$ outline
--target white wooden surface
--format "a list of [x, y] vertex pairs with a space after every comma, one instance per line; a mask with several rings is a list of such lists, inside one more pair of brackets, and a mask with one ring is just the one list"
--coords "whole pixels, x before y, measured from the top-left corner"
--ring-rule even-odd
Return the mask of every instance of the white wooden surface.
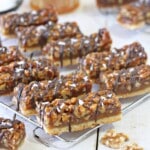
[[[83, 33], [88, 34], [92, 33], [93, 32], [97, 32], [99, 28], [106, 27], [108, 28], [110, 32], [113, 39], [113, 47], [118, 47], [118, 48], [126, 44], [128, 44], [134, 41], [138, 41], [142, 43], [142, 44], [145, 48], [147, 52], [149, 57], [150, 57], [150, 34], [146, 33], [141, 30], [133, 31], [129, 31], [125, 29], [124, 29], [118, 25], [115, 19], [115, 15], [111, 15], [111, 14], [107, 16], [103, 14], [101, 14], [97, 8], [94, 0], [81, 0], [81, 4], [79, 8], [74, 12], [69, 14], [63, 15], [60, 16], [60, 22], [69, 21], [77, 21], [80, 26]], [[107, 129], [114, 128], [118, 131], [121, 131], [129, 134], [133, 141], [144, 147], [145, 150], [149, 150], [150, 148], [150, 116], [149, 118], [150, 111], [149, 106], [150, 108], [150, 101], [147, 101], [140, 106], [136, 108], [125, 116], [124, 116], [122, 120], [118, 122], [111, 125], [105, 125], [107, 126], [100, 128], [99, 139]], [[32, 149], [41, 150], [49, 150], [47, 149], [55, 150], [52, 147], [48, 148], [35, 141], [33, 138], [32, 131], [35, 127], [25, 121], [26, 125], [27, 136], [24, 143], [19, 149], [20, 150]], [[86, 139], [72, 148], [70, 149], [73, 150], [95, 150], [96, 148], [96, 142], [97, 134], [95, 130], [95, 133], [90, 136]], [[12, 114], [7, 110], [0, 107], [0, 116], [12, 117]], [[18, 11], [20, 12], [29, 10], [28, 0], [25, 0], [23, 4], [19, 10]], [[102, 146], [99, 141], [99, 145], [98, 149], [101, 150], [107, 150], [109, 149], [103, 146]], [[5, 42], [5, 44], [9, 45], [14, 44], [11, 42]], [[150, 59], [148, 59], [148, 63], [150, 64]]]

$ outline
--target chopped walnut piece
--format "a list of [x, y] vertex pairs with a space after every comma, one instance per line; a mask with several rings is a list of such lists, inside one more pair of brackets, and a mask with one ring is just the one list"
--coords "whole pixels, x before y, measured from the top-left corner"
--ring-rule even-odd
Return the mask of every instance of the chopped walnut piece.
[[111, 148], [117, 149], [121, 148], [121, 147], [124, 143], [125, 142], [129, 140], [129, 138], [126, 134], [122, 133], [118, 133], [113, 129], [111, 129], [107, 131], [105, 135], [101, 138], [101, 143]]
[[124, 147], [123, 150], [145, 150], [137, 144], [135, 143], [131, 143], [133, 144], [129, 144]]

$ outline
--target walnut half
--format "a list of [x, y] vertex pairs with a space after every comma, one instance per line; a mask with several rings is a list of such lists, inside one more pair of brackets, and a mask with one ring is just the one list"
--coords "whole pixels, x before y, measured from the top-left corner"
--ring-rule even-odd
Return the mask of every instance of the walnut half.
[[117, 149], [121, 148], [124, 143], [125, 142], [129, 140], [129, 138], [126, 134], [122, 133], [118, 133], [113, 129], [111, 129], [107, 131], [105, 135], [101, 138], [101, 143], [107, 146], [108, 147], [115, 149]]

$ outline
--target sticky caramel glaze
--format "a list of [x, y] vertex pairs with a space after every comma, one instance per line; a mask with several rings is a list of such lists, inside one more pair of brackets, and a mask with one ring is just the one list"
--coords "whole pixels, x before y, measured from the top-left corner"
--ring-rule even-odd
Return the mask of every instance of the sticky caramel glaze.
[[82, 36], [82, 34], [79, 28], [79, 27], [76, 22], [68, 22], [61, 24], [55, 24], [51, 22], [46, 23], [48, 24], [37, 26], [33, 26], [26, 28], [24, 28], [20, 27], [16, 29], [16, 33], [19, 40], [20, 46], [25, 48], [25, 47], [42, 46], [40, 45], [44, 46], [48, 41], [62, 39], [68, 37], [68, 38]]
[[0, 36], [0, 47], [2, 47], [2, 41]]
[[[36, 104], [37, 106], [39, 102], [43, 102], [47, 101], [51, 102], [52, 101], [56, 98], [66, 98], [77, 97], [86, 94], [91, 91], [92, 86], [92, 82], [83, 74], [79, 73], [74, 73], [66, 76], [62, 76], [51, 81], [51, 80], [42, 81], [40, 82], [34, 81], [27, 85], [19, 84], [14, 90], [14, 96], [17, 101], [20, 102], [20, 106], [23, 114], [24, 113], [28, 111], [28, 112], [36, 109]], [[21, 93], [21, 94], [18, 93], [22, 92]]]
[[32, 25], [39, 25], [44, 24], [50, 21], [55, 22], [57, 22], [57, 17], [56, 12], [52, 9], [40, 9], [42, 10], [27, 12], [20, 14], [7, 14], [2, 16], [1, 19], [1, 24], [2, 32], [7, 35], [14, 34], [15, 28], [21, 26], [28, 27]]
[[57, 62], [55, 61], [60, 61], [61, 66], [63, 66], [63, 60], [66, 59], [70, 59], [70, 64], [72, 64], [73, 59], [76, 58], [81, 58], [89, 53], [93, 52], [110, 51], [112, 40], [108, 31], [106, 30], [108, 29], [102, 28], [104, 29], [100, 29], [98, 33], [91, 34], [90, 36], [84, 36], [71, 38], [67, 38], [63, 40], [54, 41], [50, 41], [50, 42], [46, 44], [42, 50], [43, 54], [46, 55], [52, 59], [52, 61]]
[[133, 68], [124, 69], [117, 71], [102, 73], [100, 75], [100, 79], [99, 77], [100, 83], [99, 81], [101, 90], [108, 89], [112, 90], [113, 91], [118, 95], [126, 94], [134, 92], [137, 92], [137, 96], [138, 95], [138, 91], [142, 90], [146, 88], [149, 88], [149, 93], [150, 91], [150, 66], [148, 65], [140, 65], [142, 66], [137, 66]]
[[24, 138], [25, 136], [25, 127], [23, 123], [17, 120], [12, 120], [8, 119], [0, 118], [0, 146], [2, 146], [7, 148], [11, 150], [13, 150], [17, 149], [18, 146]]
[[133, 2], [138, 1], [136, 0], [110, 0], [112, 1], [108, 0], [97, 0], [97, 6], [101, 8], [114, 7], [122, 6], [123, 5]]
[[135, 42], [129, 45], [125, 45], [123, 48], [117, 49], [112, 50], [112, 52], [92, 53], [90, 54], [86, 56], [86, 57], [83, 64], [88, 76], [94, 79], [98, 79], [100, 73], [103, 72], [107, 71], [120, 70], [120, 69], [132, 67], [137, 66], [143, 64], [145, 64], [147, 59], [147, 55], [144, 49], [141, 45], [140, 43]]
[[11, 46], [7, 48], [8, 47], [2, 47], [1, 45], [0, 50], [0, 65], [6, 65], [14, 61], [20, 61], [25, 59], [21, 53], [20, 52], [17, 46]]
[[7, 93], [5, 92], [12, 91], [14, 87], [20, 83], [24, 83], [26, 84], [34, 80], [39, 81], [49, 79], [47, 80], [55, 79], [53, 78], [60, 76], [56, 67], [52, 65], [50, 61], [46, 59], [37, 59], [35, 60], [26, 60], [15, 62], [13, 62], [8, 65], [4, 66], [0, 66], [0, 94]]
[[41, 105], [38, 111], [39, 111], [39, 117], [42, 124], [44, 126], [52, 130], [53, 130], [53, 127], [57, 127], [68, 126], [68, 130], [65, 132], [71, 132], [72, 130], [71, 128], [73, 124], [78, 124], [80, 127], [80, 123], [87, 122], [91, 120], [94, 120], [95, 124], [98, 120], [98, 119], [102, 118], [119, 114], [121, 114], [121, 105], [117, 97], [110, 91], [100, 91], [98, 92], [93, 92], [88, 94], [83, 98], [74, 98], [76, 97], [69, 99], [56, 99], [50, 103], [49, 102], [41, 103]]

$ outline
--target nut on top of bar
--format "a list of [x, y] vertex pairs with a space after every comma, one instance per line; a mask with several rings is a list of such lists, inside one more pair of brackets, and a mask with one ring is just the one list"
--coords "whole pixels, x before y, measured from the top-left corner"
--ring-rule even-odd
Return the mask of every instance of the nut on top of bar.
[[88, 93], [85, 97], [81, 98], [74, 97], [70, 99], [56, 99], [50, 103], [48, 102], [41, 103], [40, 109], [38, 110], [39, 114], [38, 118], [43, 126], [45, 131], [50, 134], [60, 134], [64, 132], [69, 132], [78, 131], [89, 128], [95, 127], [95, 126], [100, 124], [109, 123], [120, 120], [121, 118], [121, 105], [119, 100], [115, 95], [113, 92], [109, 91], [105, 90], [107, 91], [101, 91]]
[[[77, 64], [78, 62], [78, 60], [75, 61], [75, 59], [79, 59], [88, 54], [94, 52], [110, 51], [112, 40], [110, 35], [107, 29], [103, 28], [104, 29], [100, 29], [97, 33], [94, 33], [89, 36], [81, 36], [69, 38], [62, 39], [55, 41], [51, 41], [46, 44], [43, 48], [42, 50], [43, 54], [49, 57], [54, 63], [55, 64], [59, 64], [62, 66], [66, 65], [70, 65]], [[68, 63], [66, 63], [67, 61], [68, 59]]]
[[57, 15], [54, 9], [45, 9], [47, 8], [35, 11], [36, 10], [34, 10], [30, 12], [26, 12], [21, 14], [16, 13], [3, 15], [0, 19], [1, 19], [1, 32], [6, 35], [11, 35], [15, 33], [15, 28], [20, 26], [27, 27], [33, 25], [39, 25], [44, 24], [50, 21], [55, 22], [57, 22]]
[[143, 65], [130, 68], [126, 69], [118, 70], [111, 72], [100, 73], [99, 82], [101, 90], [108, 89], [114, 91], [118, 96], [123, 97], [127, 97], [144, 94], [150, 92], [150, 65], [144, 65], [143, 63]]
[[62, 39], [68, 37], [68, 38], [82, 36], [82, 34], [77, 23], [75, 22], [68, 22], [55, 24], [49, 21], [47, 24], [38, 26], [31, 26], [27, 28], [21, 27], [16, 28], [16, 32], [19, 42], [20, 47], [25, 48], [30, 48], [36, 46], [44, 46], [48, 41]]
[[54, 79], [54, 78], [59, 76], [59, 73], [57, 69], [49, 60], [45, 59], [36, 59], [34, 60], [25, 60], [13, 62], [9, 64], [4, 66], [0, 66], [0, 94], [4, 94], [4, 93], [12, 91], [15, 86], [19, 83], [24, 83], [26, 84], [30, 82], [35, 80], [39, 81], [49, 79]]

